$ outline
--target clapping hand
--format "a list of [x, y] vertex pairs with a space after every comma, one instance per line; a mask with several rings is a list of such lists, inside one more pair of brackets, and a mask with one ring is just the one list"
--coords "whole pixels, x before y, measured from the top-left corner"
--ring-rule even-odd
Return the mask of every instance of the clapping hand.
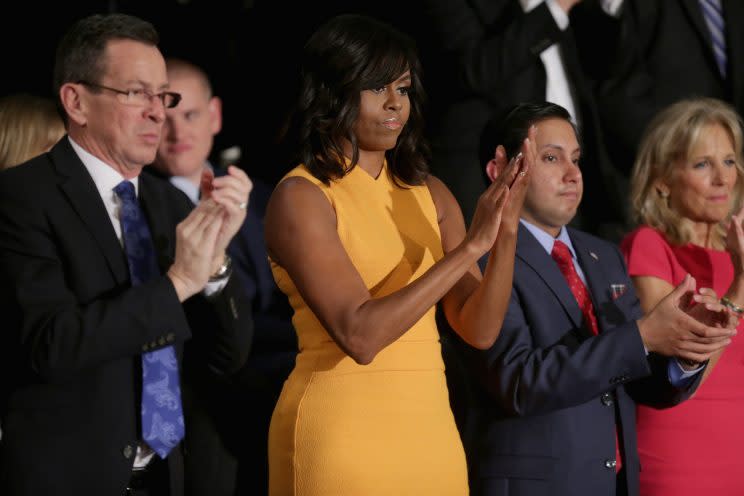
[[[710, 294], [706, 291], [701, 295], [695, 295], [695, 280], [688, 274], [680, 285], [662, 300], [645, 316], [637, 322], [644, 345], [648, 351], [671, 357], [675, 356], [684, 361], [698, 363], [706, 361], [714, 354], [729, 344], [736, 331], [729, 327], [720, 325], [725, 319], [728, 326], [728, 317], [724, 318], [720, 313], [720, 308], [711, 299]], [[690, 302], [698, 300], [702, 304], [691, 307]], [[695, 310], [695, 306], [701, 307]]]
[[712, 327], [725, 328], [735, 330], [738, 324], [738, 317], [728, 310], [720, 301], [714, 290], [709, 288], [701, 288], [698, 292], [692, 296], [691, 301], [685, 312], [700, 322]]
[[212, 200], [208, 199], [201, 202], [176, 228], [176, 246], [174, 263], [169, 269], [167, 274], [173, 283], [180, 302], [185, 300], [203, 289], [207, 282], [210, 275], [214, 272], [213, 260], [219, 256], [215, 252], [216, 241], [221, 230], [224, 217], [221, 206]]
[[222, 219], [221, 228], [215, 241], [214, 256], [212, 263], [212, 272], [216, 271], [223, 262], [225, 253], [228, 245], [240, 228], [245, 220], [250, 193], [252, 189], [252, 183], [244, 171], [237, 167], [230, 165], [225, 176], [215, 177], [211, 170], [205, 169], [201, 179], [201, 198], [211, 200], [221, 207]]
[[744, 207], [732, 216], [728, 226], [726, 240], [726, 248], [731, 257], [734, 268], [735, 277], [740, 277], [744, 276], [744, 229], [743, 225], [744, 219]]
[[517, 229], [521, 210], [531, 175], [531, 171], [537, 156], [535, 141], [536, 127], [532, 126], [524, 142], [520, 153], [507, 162], [506, 152], [503, 146], [499, 145], [496, 149], [494, 159], [487, 165], [487, 172], [493, 181], [479, 199], [477, 207], [466, 238], [477, 241], [482, 239], [483, 243], [478, 243], [479, 249], [485, 249], [482, 253], [492, 248], [499, 232], [505, 228], [515, 233]]

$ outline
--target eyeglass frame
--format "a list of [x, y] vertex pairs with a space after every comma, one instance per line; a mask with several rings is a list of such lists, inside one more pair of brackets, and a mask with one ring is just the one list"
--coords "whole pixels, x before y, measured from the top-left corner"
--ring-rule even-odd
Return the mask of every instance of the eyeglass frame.
[[[148, 97], [150, 103], [152, 103], [153, 98], [157, 97], [166, 109], [170, 109], [175, 108], [182, 99], [182, 95], [179, 93], [166, 91], [154, 94], [144, 89], [140, 89], [122, 90], [84, 80], [80, 80], [76, 83], [92, 88], [108, 90], [117, 94], [126, 96], [128, 101], [124, 101], [120, 97], [119, 100], [126, 105], [133, 106], [138, 106], [130, 102], [135, 98], [135, 94], [140, 93]], [[173, 103], [169, 106], [164, 103], [167, 96], [173, 99]]]

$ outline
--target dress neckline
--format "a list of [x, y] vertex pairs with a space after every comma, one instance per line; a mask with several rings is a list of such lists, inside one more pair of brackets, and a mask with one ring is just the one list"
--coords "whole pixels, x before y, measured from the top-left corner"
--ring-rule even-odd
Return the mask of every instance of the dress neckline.
[[[381, 168], [379, 173], [376, 177], [371, 174], [364, 169], [358, 164], [349, 173], [353, 174], [357, 168], [358, 170], [357, 175], [363, 174], [363, 178], [364, 177], [376, 184], [382, 183], [383, 182], [382, 178], [387, 174], [387, 160], [384, 160]], [[348, 167], [350, 164], [350, 160], [346, 158], [346, 166]]]

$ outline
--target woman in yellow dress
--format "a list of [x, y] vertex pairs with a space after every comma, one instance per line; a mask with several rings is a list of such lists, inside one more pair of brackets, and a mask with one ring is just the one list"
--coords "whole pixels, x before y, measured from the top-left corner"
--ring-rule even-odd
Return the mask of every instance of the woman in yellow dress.
[[[468, 493], [466, 460], [449, 404], [434, 307], [440, 301], [447, 319], [464, 341], [477, 348], [488, 349], [498, 336], [510, 294], [518, 217], [534, 156], [534, 130], [524, 144], [522, 156], [511, 163], [502, 181], [492, 184], [481, 197], [467, 233], [459, 206], [445, 185], [426, 171], [426, 149], [422, 136], [420, 67], [411, 40], [389, 26], [362, 16], [345, 15], [331, 19], [313, 34], [305, 46], [300, 96], [289, 129], [301, 164], [284, 177], [271, 196], [266, 215], [266, 239], [275, 279], [294, 309], [293, 323], [298, 336], [300, 352], [275, 408], [269, 434], [270, 495], [463, 495]], [[490, 251], [486, 274], [481, 275], [477, 260]]]

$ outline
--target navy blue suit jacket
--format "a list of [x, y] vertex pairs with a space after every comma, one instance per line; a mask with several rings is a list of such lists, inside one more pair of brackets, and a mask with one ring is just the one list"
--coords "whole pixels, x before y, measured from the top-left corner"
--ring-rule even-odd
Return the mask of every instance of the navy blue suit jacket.
[[[651, 354], [647, 356], [635, 321], [641, 316], [640, 305], [619, 250], [612, 244], [577, 230], [568, 230], [594, 303], [600, 332], [596, 337], [583, 325], [581, 311], [556, 263], [526, 228], [520, 225], [511, 300], [498, 341], [485, 354], [487, 358], [479, 375], [482, 381], [480, 411], [475, 417], [476, 442], [467, 443], [474, 494], [503, 495], [599, 496], [615, 494], [617, 476], [612, 462], [615, 458], [615, 427], [623, 447], [624, 481], [628, 494], [637, 494], [639, 463], [636, 444], [635, 415], [636, 401], [661, 407], [673, 405], [688, 397], [697, 385], [698, 378], [685, 390], [676, 389], [667, 380], [668, 359]], [[625, 292], [615, 299], [610, 289], [611, 284], [625, 284]]]

